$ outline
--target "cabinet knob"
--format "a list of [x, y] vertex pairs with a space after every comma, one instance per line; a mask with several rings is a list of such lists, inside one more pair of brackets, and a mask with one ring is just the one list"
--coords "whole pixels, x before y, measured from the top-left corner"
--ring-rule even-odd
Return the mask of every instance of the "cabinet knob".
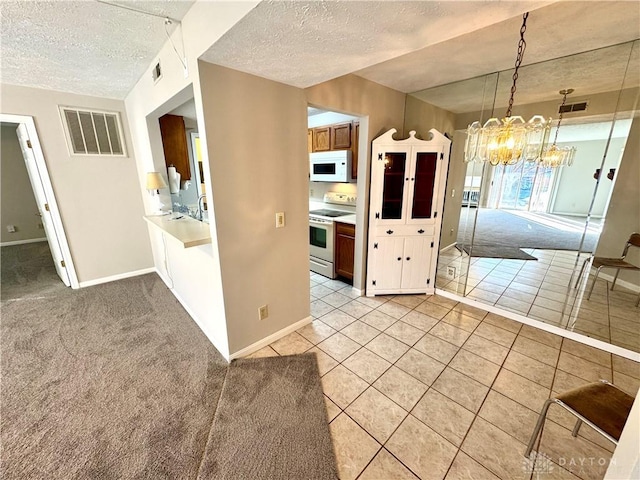
[[397, 257], [397, 260], [400, 261], [401, 261], [402, 258], [401, 257]]
[[408, 181], [410, 179], [407, 177], [406, 176], [405, 181]]
[[411, 258], [410, 257], [406, 257], [406, 260], [409, 261], [410, 261]]
[[415, 179], [416, 178], [411, 178], [411, 181], [414, 181]]
[[393, 230], [387, 230], [386, 233], [390, 235], [393, 234]]
[[419, 235], [420, 234], [424, 233], [424, 231], [425, 230], [421, 229], [419, 230], [418, 231]]

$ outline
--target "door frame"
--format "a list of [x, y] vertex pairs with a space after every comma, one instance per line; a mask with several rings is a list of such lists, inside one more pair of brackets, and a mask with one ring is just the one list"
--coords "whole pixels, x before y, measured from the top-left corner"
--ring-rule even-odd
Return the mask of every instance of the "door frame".
[[[39, 179], [48, 205], [57, 240], [69, 279], [71, 288], [76, 289], [80, 288], [73, 260], [63, 224], [61, 218], [60, 212], [54, 192], [42, 148], [39, 139], [33, 116], [19, 115], [0, 113], [0, 122], [7, 123], [24, 124], [28, 133], [35, 160], [35, 165], [31, 165], [27, 162], [25, 162], [27, 169], [31, 169], [30, 174], [30, 178]], [[48, 239], [51, 248], [56, 248], [51, 243], [51, 239]]]

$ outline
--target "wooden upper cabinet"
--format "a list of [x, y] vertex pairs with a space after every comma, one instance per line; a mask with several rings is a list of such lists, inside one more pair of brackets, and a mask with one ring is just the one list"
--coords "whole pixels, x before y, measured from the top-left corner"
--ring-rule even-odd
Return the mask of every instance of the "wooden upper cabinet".
[[308, 129], [308, 138], [307, 143], [308, 149], [308, 153], [312, 153], [314, 151], [313, 148], [313, 129]]
[[350, 123], [341, 124], [335, 125], [331, 127], [331, 150], [342, 149], [350, 149], [352, 142], [351, 134], [352, 124]]
[[159, 118], [161, 133], [166, 166], [173, 165], [180, 174], [182, 180], [191, 180], [191, 175], [190, 165], [187, 142], [186, 130], [183, 117], [174, 115], [167, 114]]
[[322, 151], [327, 151], [331, 149], [331, 127], [328, 126], [326, 127], [313, 128], [313, 152]]

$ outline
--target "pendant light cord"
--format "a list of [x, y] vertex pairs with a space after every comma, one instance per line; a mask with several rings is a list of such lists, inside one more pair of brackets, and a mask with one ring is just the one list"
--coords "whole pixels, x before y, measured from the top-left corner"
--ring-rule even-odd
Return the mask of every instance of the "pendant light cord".
[[556, 128], [554, 139], [552, 146], [554, 148], [557, 144], [558, 135], [560, 126], [563, 118], [564, 111], [564, 107], [566, 103], [567, 95], [573, 91], [571, 88], [569, 92], [569, 90], [564, 90], [559, 93], [563, 93], [563, 100], [559, 110], [559, 115], [558, 124]]
[[526, 31], [526, 24], [529, 13], [530, 12], [526, 12], [523, 16], [523, 22], [520, 31], [520, 39], [518, 45], [517, 56], [515, 64], [515, 70], [513, 74], [513, 83], [511, 88], [511, 92], [509, 101], [509, 105], [505, 116], [510, 118], [513, 105], [514, 97], [516, 90], [516, 83], [518, 78], [518, 74], [519, 68], [523, 60], [524, 53], [526, 48], [526, 42], [524, 39], [524, 34]]

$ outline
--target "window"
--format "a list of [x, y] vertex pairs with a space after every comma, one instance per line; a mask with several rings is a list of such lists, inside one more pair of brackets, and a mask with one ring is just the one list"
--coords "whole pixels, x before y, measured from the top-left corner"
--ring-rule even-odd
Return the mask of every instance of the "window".
[[67, 138], [67, 144], [71, 155], [89, 155], [126, 156], [119, 113], [113, 112], [89, 110], [70, 107], [60, 107], [62, 121]]

